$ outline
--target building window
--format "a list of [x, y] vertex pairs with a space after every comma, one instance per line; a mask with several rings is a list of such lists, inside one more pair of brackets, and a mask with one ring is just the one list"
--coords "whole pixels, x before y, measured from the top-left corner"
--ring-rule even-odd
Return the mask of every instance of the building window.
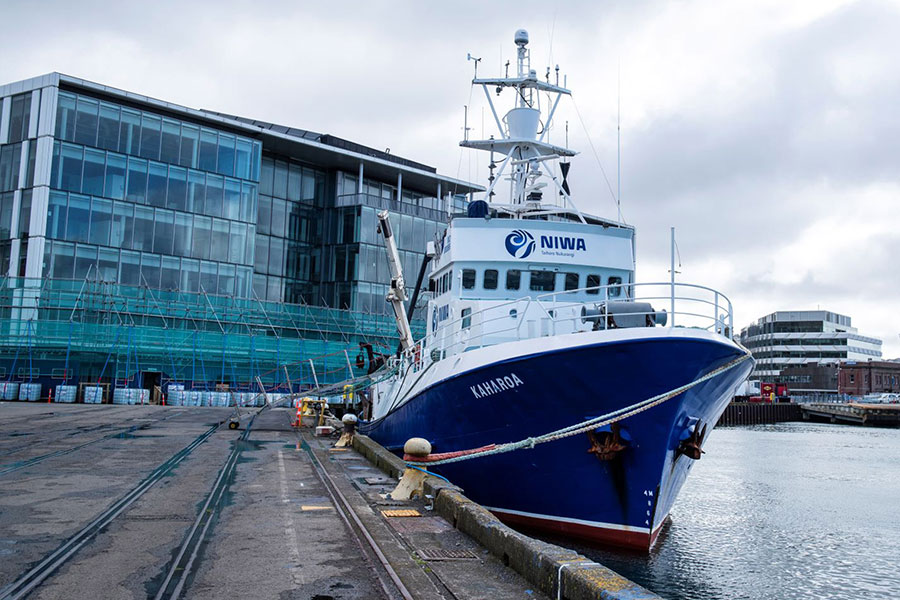
[[551, 292], [555, 290], [555, 272], [549, 271], [530, 271], [530, 289], [534, 291]]
[[475, 270], [471, 269], [462, 269], [462, 283], [463, 289], [474, 289], [476, 281], [476, 275]]
[[517, 269], [509, 269], [506, 274], [506, 290], [519, 290], [521, 281], [521, 271]]
[[497, 289], [498, 281], [498, 271], [494, 269], [488, 269], [484, 271], [483, 282], [484, 289], [489, 290], [493, 290]]
[[586, 293], [590, 294], [595, 295], [599, 294], [599, 287], [602, 280], [600, 275], [594, 274], [590, 274], [587, 276], [586, 285], [587, 288]]
[[578, 288], [579, 280], [579, 275], [576, 273], [566, 273], [564, 285], [565, 285], [565, 290], [568, 291], [574, 290]]
[[9, 124], [9, 130], [7, 143], [14, 143], [27, 139], [30, 119], [30, 112], [32, 100], [32, 93], [30, 92], [12, 97]]

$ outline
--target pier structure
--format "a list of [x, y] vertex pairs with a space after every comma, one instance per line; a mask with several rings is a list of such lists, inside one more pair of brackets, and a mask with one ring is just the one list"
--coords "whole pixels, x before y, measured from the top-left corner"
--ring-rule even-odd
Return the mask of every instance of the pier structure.
[[802, 417], [801, 405], [793, 403], [781, 403], [733, 402], [728, 405], [716, 425], [729, 426], [771, 424], [783, 422], [800, 421]]
[[803, 420], [825, 421], [833, 423], [845, 423], [869, 426], [900, 426], [900, 405], [891, 404], [833, 403], [812, 403], [801, 405]]

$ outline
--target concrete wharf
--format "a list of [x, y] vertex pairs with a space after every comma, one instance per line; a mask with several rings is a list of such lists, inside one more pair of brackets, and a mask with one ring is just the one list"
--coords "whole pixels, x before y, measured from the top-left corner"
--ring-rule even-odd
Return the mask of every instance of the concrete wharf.
[[398, 459], [361, 435], [355, 448], [332, 448], [334, 439], [313, 437], [308, 429], [291, 428], [292, 409], [270, 409], [244, 420], [237, 431], [226, 427], [232, 409], [211, 407], [55, 405], [0, 402], [0, 600], [19, 598], [268, 598], [318, 600], [386, 598], [423, 599], [659, 598], [651, 593], [573, 551], [538, 541], [509, 529], [451, 485], [428, 476], [425, 498], [402, 502], [383, 497], [397, 484]]

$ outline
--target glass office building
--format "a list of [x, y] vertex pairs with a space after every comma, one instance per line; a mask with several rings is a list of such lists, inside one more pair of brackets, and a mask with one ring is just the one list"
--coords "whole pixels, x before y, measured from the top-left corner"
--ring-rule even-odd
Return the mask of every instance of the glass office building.
[[268, 385], [302, 384], [344, 377], [354, 369], [344, 350], [363, 340], [390, 344], [395, 331], [384, 299], [389, 277], [383, 245], [376, 233], [376, 211], [390, 210], [408, 280], [418, 272], [426, 244], [444, 229], [448, 213], [479, 187], [440, 175], [431, 167], [329, 135], [209, 111], [191, 109], [56, 73], [0, 87], [0, 311], [3, 355], [0, 359], [0, 381], [40, 381], [46, 384], [88, 380], [147, 387], [170, 380], [211, 385], [241, 386], [264, 374]]

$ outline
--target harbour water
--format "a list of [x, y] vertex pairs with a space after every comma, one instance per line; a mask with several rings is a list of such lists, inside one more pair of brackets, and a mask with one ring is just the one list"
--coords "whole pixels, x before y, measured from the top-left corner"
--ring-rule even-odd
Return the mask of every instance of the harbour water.
[[576, 549], [657, 593], [672, 600], [837, 598], [854, 600], [900, 598], [900, 429], [879, 429], [840, 425], [786, 423], [746, 428], [716, 428], [705, 446], [706, 454], [695, 465], [672, 512], [672, 519], [650, 556], [580, 546]]

